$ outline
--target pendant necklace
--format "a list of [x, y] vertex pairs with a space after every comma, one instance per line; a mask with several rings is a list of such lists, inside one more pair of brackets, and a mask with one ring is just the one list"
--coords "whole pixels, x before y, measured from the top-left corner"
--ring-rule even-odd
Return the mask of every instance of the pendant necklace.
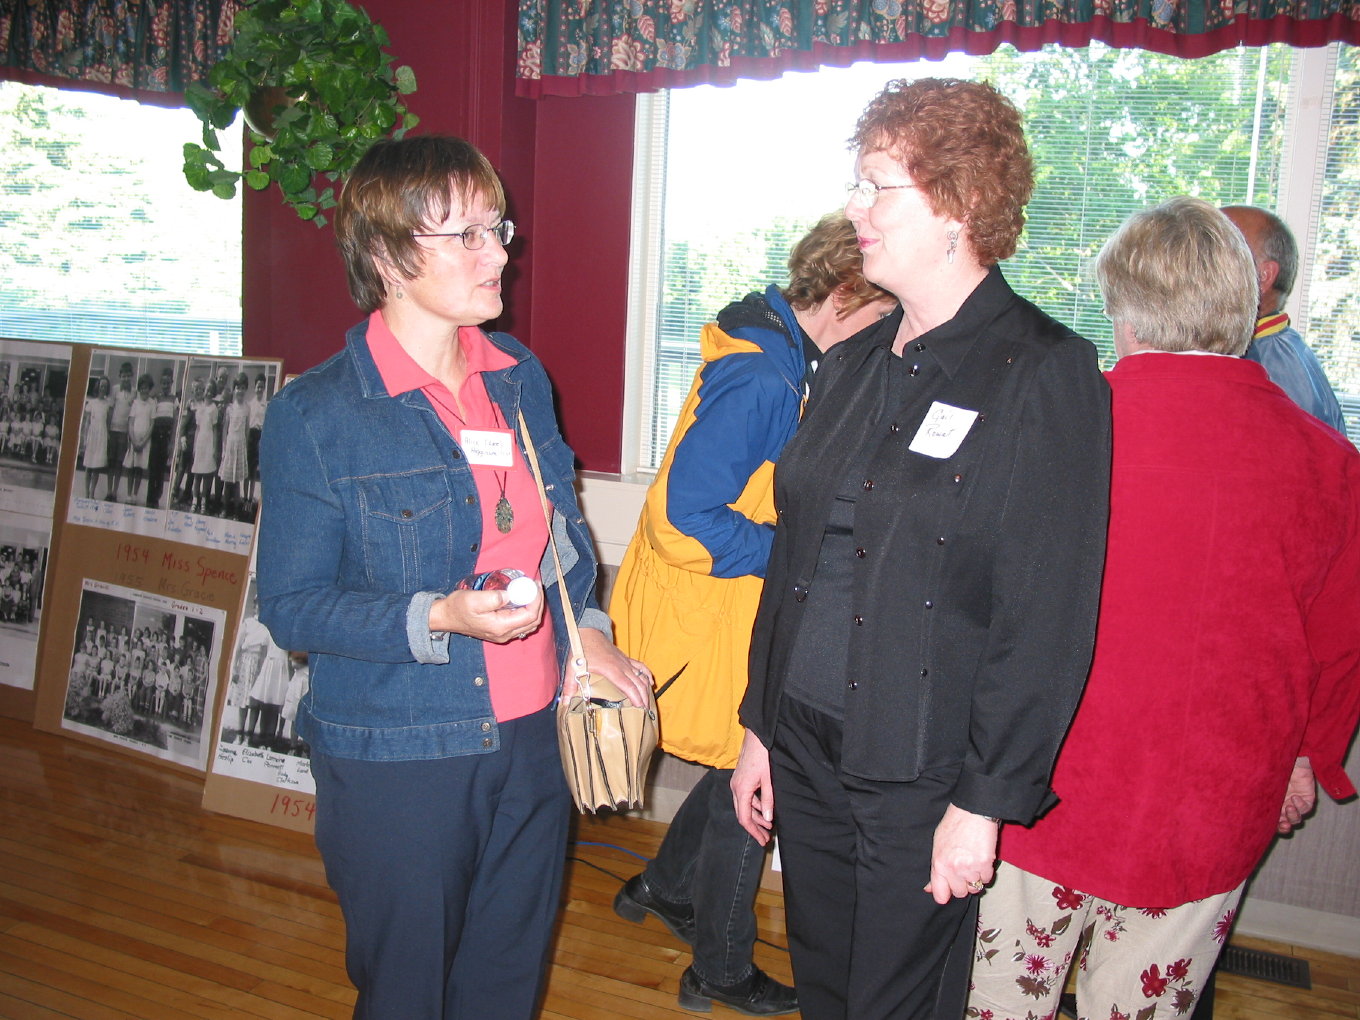
[[[510, 534], [514, 523], [514, 511], [506, 493], [509, 469], [504, 472], [497, 473], [493, 470], [492, 475], [498, 485], [499, 497], [493, 511], [493, 517], [498, 531], [502, 534]], [[503, 428], [509, 428], [496, 402], [490, 401], [496, 423]], [[464, 418], [447, 403], [441, 399], [436, 398], [465, 429], [468, 425]]]
[[508, 477], [508, 470], [498, 475], [493, 474], [499, 484], [500, 496], [494, 511], [494, 516], [497, 528], [502, 534], [507, 534], [511, 531], [514, 521], [514, 515], [513, 508], [506, 495], [506, 484]]
[[[514, 521], [514, 513], [513, 508], [506, 494], [509, 468], [504, 472], [497, 474], [493, 471], [493, 476], [498, 484], [500, 495], [494, 510], [494, 517], [498, 531], [503, 534], [509, 534], [512, 529]], [[495, 418], [504, 429], [509, 427], [500, 411], [499, 407], [493, 400], [491, 404]], [[511, 458], [513, 463], [513, 447], [512, 445]]]

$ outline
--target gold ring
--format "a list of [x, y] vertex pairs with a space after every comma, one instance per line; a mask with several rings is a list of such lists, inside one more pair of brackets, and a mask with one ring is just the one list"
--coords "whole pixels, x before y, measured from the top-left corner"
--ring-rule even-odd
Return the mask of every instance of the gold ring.
[[968, 883], [969, 890], [973, 892], [979, 892], [984, 888], [984, 883], [980, 880], [976, 880]]

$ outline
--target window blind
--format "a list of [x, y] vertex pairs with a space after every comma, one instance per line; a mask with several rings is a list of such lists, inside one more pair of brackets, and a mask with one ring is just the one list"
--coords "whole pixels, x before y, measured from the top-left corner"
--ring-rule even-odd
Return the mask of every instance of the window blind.
[[183, 144], [201, 136], [200, 122], [187, 110], [154, 107], [96, 94], [0, 82], [0, 274], [6, 285], [0, 292], [0, 336], [226, 355], [241, 353], [241, 204], [190, 190], [181, 173]]

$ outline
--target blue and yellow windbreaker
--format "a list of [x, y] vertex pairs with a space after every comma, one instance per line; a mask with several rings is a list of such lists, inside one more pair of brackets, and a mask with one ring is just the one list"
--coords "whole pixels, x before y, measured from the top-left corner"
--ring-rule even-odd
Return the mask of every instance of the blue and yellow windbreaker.
[[700, 344], [703, 361], [676, 424], [666, 455], [646, 498], [637, 529], [621, 566], [609, 606], [618, 647], [649, 665], [664, 692], [658, 700], [661, 748], [682, 758], [725, 769], [735, 766], [743, 736], [736, 712], [745, 690], [750, 634], [771, 549], [774, 529], [773, 465], [797, 426], [802, 405], [805, 362], [802, 331], [777, 287], [729, 306], [701, 331]]

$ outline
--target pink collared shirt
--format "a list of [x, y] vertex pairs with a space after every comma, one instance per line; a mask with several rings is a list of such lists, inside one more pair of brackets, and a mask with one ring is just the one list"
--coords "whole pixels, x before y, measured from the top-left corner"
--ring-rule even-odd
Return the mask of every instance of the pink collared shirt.
[[[506, 430], [509, 426], [499, 408], [490, 398], [480, 373], [508, 368], [516, 364], [512, 357], [494, 346], [479, 328], [462, 326], [457, 335], [467, 363], [467, 375], [455, 400], [446, 386], [416, 364], [387, 326], [379, 310], [370, 315], [367, 334], [369, 348], [384, 385], [392, 396], [420, 389], [459, 446], [462, 429]], [[476, 572], [513, 567], [540, 581], [539, 565], [547, 546], [547, 528], [534, 478], [516, 443], [511, 443], [513, 465], [507, 469], [469, 463], [483, 513]], [[526, 639], [500, 644], [483, 642], [492, 707], [498, 721], [505, 722], [537, 712], [552, 702], [559, 681], [551, 617], [545, 610], [542, 625]], [[497, 527], [494, 511], [503, 494], [515, 513], [510, 532], [502, 533]]]

